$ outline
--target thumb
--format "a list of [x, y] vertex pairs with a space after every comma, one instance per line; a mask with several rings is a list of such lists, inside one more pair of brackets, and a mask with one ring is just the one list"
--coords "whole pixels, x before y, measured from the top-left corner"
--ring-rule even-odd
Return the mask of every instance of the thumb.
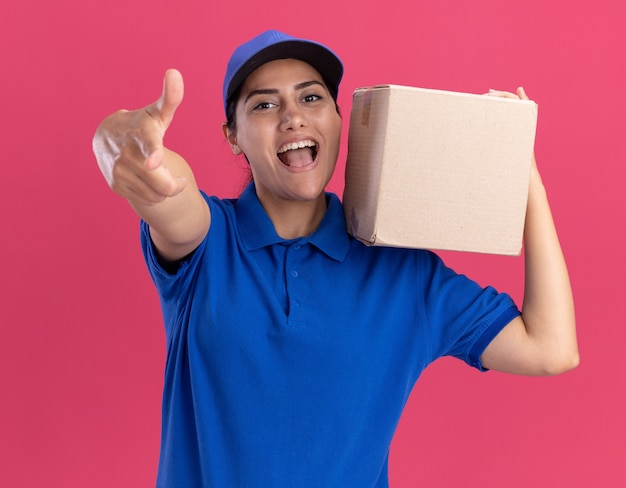
[[529, 98], [526, 93], [523, 87], [521, 86], [517, 88], [516, 92], [519, 98], [523, 100], [529, 100]]
[[155, 109], [153, 115], [159, 119], [163, 125], [164, 130], [168, 128], [174, 116], [176, 110], [182, 101], [184, 93], [184, 84], [182, 75], [177, 69], [170, 69], [166, 71], [163, 82], [163, 90], [161, 96], [152, 106]]
[[184, 85], [181, 73], [173, 68], [166, 71], [163, 82], [163, 90], [161, 95], [158, 100], [145, 108], [150, 117], [157, 122], [158, 138], [151, 141], [151, 144], [147, 144], [142, 151], [146, 156], [145, 166], [149, 169], [154, 169], [160, 166], [164, 156], [163, 139], [165, 132], [168, 128], [174, 116], [176, 110], [182, 101], [184, 92]]

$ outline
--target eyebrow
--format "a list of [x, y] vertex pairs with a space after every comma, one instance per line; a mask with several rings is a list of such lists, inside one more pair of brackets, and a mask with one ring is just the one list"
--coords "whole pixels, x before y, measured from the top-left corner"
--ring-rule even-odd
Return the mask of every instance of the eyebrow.
[[[266, 89], [260, 89], [254, 90], [247, 94], [246, 99], [245, 97], [244, 103], [254, 96], [259, 95], [278, 94], [280, 90], [272, 88]], [[306, 81], [295, 85], [294, 88], [296, 90], [300, 90], [308, 87], [314, 85], [319, 85], [325, 88], [325, 85], [319, 81], [315, 80], [309, 80], [311, 81]]]

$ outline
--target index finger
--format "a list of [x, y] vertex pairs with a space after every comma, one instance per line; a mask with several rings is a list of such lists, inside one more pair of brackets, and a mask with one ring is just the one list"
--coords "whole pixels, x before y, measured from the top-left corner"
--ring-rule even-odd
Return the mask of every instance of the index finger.
[[146, 169], [153, 170], [162, 163], [164, 151], [163, 140], [163, 132], [158, 123], [146, 110], [140, 110], [135, 113], [132, 128], [122, 135], [124, 141], [123, 144], [126, 148], [129, 154], [134, 154], [134, 159], [138, 162], [142, 163]]

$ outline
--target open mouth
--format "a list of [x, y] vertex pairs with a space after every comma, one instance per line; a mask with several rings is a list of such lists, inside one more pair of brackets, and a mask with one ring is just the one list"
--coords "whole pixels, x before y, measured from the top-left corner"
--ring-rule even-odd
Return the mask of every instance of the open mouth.
[[316, 143], [311, 140], [306, 140], [302, 141], [290, 143], [281, 146], [277, 152], [277, 156], [284, 165], [294, 168], [300, 168], [305, 167], [315, 161], [318, 153], [318, 148]]

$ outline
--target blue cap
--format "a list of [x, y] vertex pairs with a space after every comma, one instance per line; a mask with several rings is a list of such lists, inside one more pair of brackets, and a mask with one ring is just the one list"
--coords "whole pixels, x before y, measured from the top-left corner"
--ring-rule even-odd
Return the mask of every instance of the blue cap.
[[296, 38], [275, 30], [271, 30], [263, 33], [243, 44], [236, 49], [229, 60], [223, 86], [223, 99], [225, 111], [229, 99], [237, 90], [252, 71], [264, 64], [271, 61], [281, 59], [298, 59], [311, 65], [321, 74], [332, 96], [336, 100], [340, 83], [343, 73], [343, 66], [338, 56], [322, 44], [308, 40]]

